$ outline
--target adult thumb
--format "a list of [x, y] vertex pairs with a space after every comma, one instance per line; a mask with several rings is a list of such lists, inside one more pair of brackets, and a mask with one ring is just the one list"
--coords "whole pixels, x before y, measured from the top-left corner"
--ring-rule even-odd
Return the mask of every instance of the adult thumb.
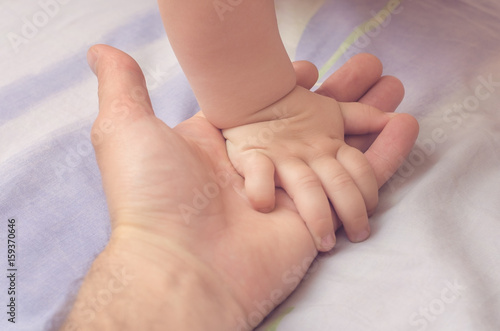
[[91, 137], [97, 154], [103, 152], [112, 145], [116, 137], [116, 133], [121, 131], [129, 125], [144, 116], [154, 116], [144, 76], [137, 62], [124, 52], [107, 45], [95, 45], [88, 50], [87, 57], [89, 65], [98, 78], [99, 114], [92, 128]]
[[[128, 204], [127, 195], [133, 188], [133, 184], [141, 181], [142, 176], [147, 176], [146, 172], [141, 167], [149, 162], [143, 161], [147, 157], [152, 158], [148, 149], [151, 145], [153, 130], [159, 122], [155, 117], [147, 90], [143, 73], [137, 63], [128, 55], [112, 47], [104, 45], [98, 45], [92, 47], [88, 52], [88, 61], [98, 80], [99, 112], [91, 131], [91, 137], [101, 174], [104, 190], [107, 197], [109, 209], [113, 220], [115, 211]], [[164, 128], [160, 132], [166, 132]]]

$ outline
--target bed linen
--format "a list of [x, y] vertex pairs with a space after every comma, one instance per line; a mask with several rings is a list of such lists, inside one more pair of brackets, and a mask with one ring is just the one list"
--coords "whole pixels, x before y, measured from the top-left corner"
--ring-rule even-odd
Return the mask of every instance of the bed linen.
[[[310, 60], [319, 67], [322, 81], [354, 54], [365, 52], [374, 54], [382, 60], [385, 74], [395, 75], [405, 83], [406, 96], [398, 111], [413, 114], [419, 121], [421, 129], [417, 143], [401, 168], [381, 190], [380, 206], [371, 220], [373, 232], [369, 241], [352, 245], [341, 231], [336, 248], [330, 253], [320, 255], [309, 270], [299, 266], [282, 278], [290, 287], [298, 283], [297, 273], [307, 273], [297, 290], [259, 326], [257, 330], [500, 330], [500, 132], [500, 2], [493, 0], [466, 1], [408, 0], [281, 0], [276, 2], [282, 37], [291, 59]], [[64, 319], [86, 272], [109, 238], [109, 218], [90, 139], [90, 127], [97, 114], [97, 83], [86, 62], [86, 51], [92, 44], [105, 43], [123, 50], [133, 56], [143, 68], [157, 116], [172, 126], [198, 112], [197, 103], [169, 45], [154, 0], [96, 1], [45, 0], [25, 2], [2, 0], [0, 6], [0, 248], [2, 274], [8, 274], [7, 244], [9, 219], [16, 221], [16, 324], [8, 321], [9, 277], [0, 276], [0, 330], [56, 330]], [[256, 303], [255, 314], [259, 314], [265, 303]]]

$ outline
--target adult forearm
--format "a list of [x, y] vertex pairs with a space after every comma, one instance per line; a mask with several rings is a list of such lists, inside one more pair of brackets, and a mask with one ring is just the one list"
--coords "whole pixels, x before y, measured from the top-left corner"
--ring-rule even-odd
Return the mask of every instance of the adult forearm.
[[210, 121], [221, 129], [243, 124], [242, 119], [246, 120], [259, 110], [275, 102], [292, 90], [296, 83], [293, 67], [284, 47], [279, 34], [273, 0], [235, 0], [229, 1], [199, 0], [194, 1], [178, 0], [159, 0], [160, 12], [171, 44], [182, 67], [194, 91], [202, 110]]
[[[190, 257], [155, 252], [155, 249], [146, 251], [143, 245], [131, 239], [123, 245], [109, 245], [95, 260], [81, 287], [75, 303], [61, 331], [72, 330], [121, 330], [234, 330], [236, 323], [237, 305], [229, 301], [230, 298], [211, 275], [189, 262]], [[161, 262], [156, 258], [161, 256]]]

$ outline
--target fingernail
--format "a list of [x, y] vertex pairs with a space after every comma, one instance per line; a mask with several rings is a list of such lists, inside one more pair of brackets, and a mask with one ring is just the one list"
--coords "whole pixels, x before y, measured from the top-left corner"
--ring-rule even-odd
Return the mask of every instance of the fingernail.
[[271, 212], [275, 209], [272, 207], [266, 207], [264, 208], [260, 208], [257, 210], [261, 213], [262, 213], [266, 214]]
[[87, 53], [87, 61], [92, 71], [96, 74], [96, 66], [98, 58], [98, 52], [96, 51], [94, 47], [91, 47]]
[[355, 236], [354, 241], [354, 242], [358, 243], [366, 240], [370, 236], [370, 232], [367, 230], [365, 230], [359, 233], [359, 234]]
[[321, 246], [324, 251], [328, 251], [332, 249], [335, 245], [336, 241], [333, 233], [330, 233], [330, 234], [322, 238], [321, 242]]

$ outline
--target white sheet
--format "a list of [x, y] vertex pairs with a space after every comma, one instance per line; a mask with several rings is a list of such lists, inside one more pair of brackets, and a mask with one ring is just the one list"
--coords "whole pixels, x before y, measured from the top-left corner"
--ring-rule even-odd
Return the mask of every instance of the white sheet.
[[[372, 218], [373, 232], [371, 239], [361, 244], [350, 244], [342, 233], [333, 253], [320, 256], [296, 292], [268, 318], [258, 330], [500, 330], [500, 245], [497, 239], [500, 234], [500, 4], [494, 0], [466, 1], [404, 0], [385, 21], [365, 23], [387, 5], [387, 0], [280, 0], [278, 4], [280, 27], [287, 50], [293, 58], [313, 61], [327, 75], [356, 53], [369, 51], [382, 59], [386, 73], [395, 75], [405, 83], [407, 95], [399, 111], [411, 113], [419, 119], [421, 131], [417, 144], [406, 163], [382, 190], [380, 207]], [[108, 217], [98, 171], [89, 139], [90, 126], [97, 113], [96, 82], [85, 61], [86, 49], [94, 43], [107, 43], [126, 51], [137, 59], [145, 71], [156, 112], [160, 118], [173, 125], [197, 112], [197, 104], [168, 45], [154, 1], [85, 1], [42, 0], [37, 2], [0, 2], [0, 238], [0, 247], [6, 247], [7, 221], [15, 217], [17, 223], [18, 311], [15, 325], [7, 321], [8, 315], [1, 311], [0, 330], [55, 330], [64, 317], [92, 260], [103, 249], [109, 235]], [[8, 285], [6, 277], [0, 277], [0, 302], [6, 311]], [[291, 271], [282, 278], [291, 285], [297, 280]], [[6, 272], [5, 253], [0, 264]]]

